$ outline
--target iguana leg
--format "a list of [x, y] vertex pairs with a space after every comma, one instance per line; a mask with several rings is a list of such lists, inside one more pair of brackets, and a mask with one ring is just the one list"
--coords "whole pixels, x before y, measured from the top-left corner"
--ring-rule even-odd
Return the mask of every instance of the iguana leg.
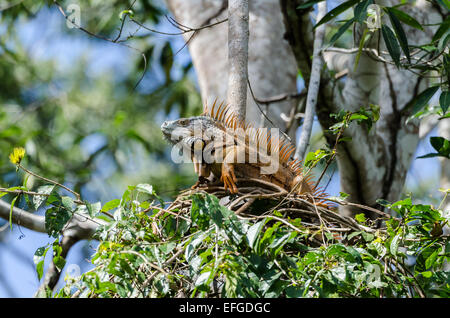
[[199, 177], [195, 184], [190, 189], [194, 189], [198, 187], [202, 184], [204, 184], [208, 182], [210, 180], [206, 179], [210, 176], [211, 172], [210, 165], [200, 162], [194, 158], [193, 157], [194, 168], [195, 172]]
[[237, 180], [234, 172], [234, 168], [232, 164], [223, 162], [222, 167], [222, 172], [220, 180], [223, 181], [225, 190], [229, 190], [232, 194], [238, 193], [238, 190], [235, 183], [237, 182]]
[[[239, 193], [236, 185], [237, 179], [235, 175], [234, 168], [234, 164], [238, 163], [237, 159], [243, 157], [238, 154], [243, 155], [242, 151], [245, 151], [245, 148], [237, 146], [234, 146], [226, 148], [226, 155], [222, 164], [221, 171], [221, 176], [220, 180], [223, 181], [225, 190], [229, 190], [232, 194]], [[245, 155], [244, 158], [245, 161]]]
[[202, 176], [199, 176], [198, 180], [196, 182], [192, 187], [191, 185], [191, 189], [193, 189], [197, 188], [201, 185], [209, 182], [210, 181], [206, 178]]

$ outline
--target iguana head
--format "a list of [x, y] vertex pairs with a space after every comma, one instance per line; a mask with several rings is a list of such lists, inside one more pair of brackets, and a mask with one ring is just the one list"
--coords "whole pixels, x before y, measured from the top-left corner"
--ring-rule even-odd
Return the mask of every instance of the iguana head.
[[205, 142], [211, 134], [206, 132], [209, 131], [219, 129], [216, 121], [210, 117], [204, 116], [195, 116], [197, 117], [181, 118], [176, 120], [164, 122], [161, 126], [161, 129], [165, 138], [173, 144], [179, 144], [188, 149], [194, 147], [196, 142]]

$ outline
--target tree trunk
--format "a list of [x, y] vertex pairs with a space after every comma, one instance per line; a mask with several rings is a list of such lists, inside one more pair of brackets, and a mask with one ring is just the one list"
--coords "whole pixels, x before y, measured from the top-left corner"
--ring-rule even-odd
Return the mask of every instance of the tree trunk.
[[[296, 94], [297, 90], [297, 69], [295, 65], [295, 59], [290, 46], [284, 38], [284, 29], [283, 20], [278, 0], [265, 0], [261, 1], [249, 1], [249, 27], [250, 31], [248, 49], [248, 77], [253, 93], [258, 100], [265, 100], [274, 96]], [[226, 22], [216, 26], [202, 30], [195, 35], [189, 42], [189, 49], [197, 75], [203, 103], [211, 104], [216, 98], [223, 101], [227, 100], [228, 72], [229, 68], [228, 57], [228, 26]], [[180, 0], [167, 0], [169, 8], [177, 21], [185, 25], [196, 27], [212, 23], [227, 18], [227, 1], [201, 0], [186, 1]], [[251, 90], [247, 89], [247, 99], [246, 120], [256, 127], [270, 127], [275, 126], [285, 131], [288, 126], [286, 121], [282, 118], [289, 117], [290, 112], [298, 103], [298, 99], [291, 99], [259, 105], [264, 112], [268, 109], [267, 117], [273, 122], [270, 123], [261, 113], [251, 94]], [[298, 125], [294, 124], [290, 127], [289, 135], [295, 138], [295, 132]], [[190, 35], [185, 33], [185, 41], [189, 40]]]
[[[406, 124], [406, 120], [410, 114], [405, 110], [405, 106], [426, 87], [426, 81], [410, 72], [375, 60], [366, 53], [362, 53], [357, 68], [354, 70], [355, 54], [348, 58], [335, 54], [326, 56], [326, 61], [332, 63], [331, 67], [346, 67], [348, 74], [341, 91], [338, 83], [326, 77], [322, 82], [317, 111], [319, 120], [323, 128], [327, 129], [333, 122], [330, 118], [330, 113], [337, 113], [342, 109], [354, 111], [372, 104], [380, 106], [380, 119], [369, 133], [365, 127], [352, 123], [345, 132], [345, 136], [352, 137], [351, 141], [339, 144], [337, 150], [337, 159], [341, 180], [341, 191], [350, 194], [349, 201], [371, 206], [377, 206], [376, 200], [381, 198], [392, 202], [399, 199], [410, 164], [419, 139], [418, 132], [419, 125], [417, 121], [412, 121]], [[303, 52], [310, 51], [310, 44], [301, 40], [300, 30], [310, 30], [308, 12], [295, 9], [303, 2], [281, 0], [281, 5], [293, 48], [296, 53], [297, 63], [303, 74], [309, 75], [311, 70]], [[406, 5], [401, 8], [422, 23], [440, 23], [440, 18], [425, 1], [417, 1], [415, 5]], [[428, 27], [424, 33], [406, 25], [405, 30], [410, 45], [425, 43], [431, 39], [434, 30]], [[342, 207], [341, 213], [352, 216], [356, 211], [348, 207]], [[324, 133], [330, 145], [334, 144], [334, 136]], [[380, 39], [381, 50], [385, 50], [384, 42]], [[362, 30], [357, 30], [356, 39]], [[368, 45], [379, 45], [373, 41]], [[358, 46], [358, 39], [354, 45]]]
[[240, 120], [245, 122], [246, 117], [247, 95], [248, 69], [248, 50], [249, 28], [248, 22], [249, 16], [248, 0], [228, 0], [228, 66], [228, 91], [227, 102], [230, 106], [231, 110], [235, 113]]

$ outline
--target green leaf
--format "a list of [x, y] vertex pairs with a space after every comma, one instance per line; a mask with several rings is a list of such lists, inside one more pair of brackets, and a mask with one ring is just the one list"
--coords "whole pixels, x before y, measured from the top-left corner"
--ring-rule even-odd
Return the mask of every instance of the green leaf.
[[348, 196], [349, 198], [349, 194], [348, 194], [344, 192], [339, 192], [339, 197], [343, 200], [345, 200]]
[[375, 237], [374, 234], [365, 232], [361, 232], [362, 237], [363, 237], [366, 242], [370, 242], [374, 240]]
[[408, 25], [422, 31], [424, 30], [421, 24], [415, 19], [406, 13], [402, 11], [392, 7], [390, 8], [386, 8], [387, 11], [396, 16], [399, 20]]
[[429, 101], [438, 90], [440, 86], [433, 86], [426, 89], [414, 98], [414, 99], [411, 104], [406, 107], [408, 107], [412, 106], [412, 114], [415, 114], [421, 110]]
[[287, 233], [284, 235], [280, 237], [274, 239], [269, 246], [269, 248], [274, 250], [273, 253], [273, 255], [278, 255], [284, 245], [291, 239], [296, 236], [296, 232], [290, 232], [292, 233]]
[[61, 198], [63, 206], [67, 209], [67, 210], [72, 211], [74, 203], [72, 198], [67, 196], [64, 196]]
[[436, 0], [437, 4], [438, 3], [444, 8], [448, 11], [450, 11], [450, 1], [448, 0]]
[[[371, 33], [367, 30], [369, 29], [364, 29], [363, 33], [360, 40], [357, 54], [355, 58], [354, 67], [353, 69], [354, 71], [355, 72], [359, 63], [359, 60], [361, 56], [364, 45], [369, 38], [371, 37]], [[354, 116], [353, 114], [352, 116]], [[350, 119], [351, 121], [351, 118]]]
[[45, 228], [48, 235], [57, 238], [63, 228], [67, 223], [71, 219], [72, 215], [68, 210], [55, 207], [53, 207], [46, 210], [45, 215]]
[[401, 66], [400, 65], [400, 48], [394, 33], [391, 28], [386, 25], [382, 25], [381, 30], [382, 28], [382, 34], [387, 48], [390, 55], [397, 67]]
[[302, 295], [304, 291], [304, 289], [300, 286], [290, 286], [286, 288], [286, 294], [287, 298], [300, 298]]
[[202, 230], [206, 230], [209, 225], [210, 221], [204, 199], [201, 195], [195, 195], [193, 196], [192, 197], [192, 202], [190, 214], [191, 214], [191, 218], [194, 224], [198, 225], [199, 229]]
[[394, 256], [398, 255], [397, 254], [398, 249], [401, 237], [400, 233], [399, 235], [398, 233], [392, 240], [390, 244], [390, 253]]
[[419, 156], [415, 159], [421, 159], [432, 158], [442, 156], [438, 153], [428, 153], [428, 154], [420, 156]]
[[66, 263], [66, 261], [62, 256], [58, 255], [58, 256], [53, 257], [53, 263], [60, 272], [64, 267]]
[[329, 42], [328, 47], [333, 46], [335, 42], [339, 39], [348, 28], [354, 23], [355, 19], [353, 18], [349, 20], [344, 24], [338, 30], [332, 37]]
[[196, 280], [194, 285], [197, 287], [202, 285], [208, 282], [212, 273], [211, 271], [207, 271], [209, 272], [205, 272], [199, 275]]
[[136, 186], [136, 190], [139, 192], [146, 193], [150, 195], [154, 195], [155, 193], [152, 185], [146, 184], [139, 184]]
[[10, 228], [12, 231], [12, 217], [13, 213], [14, 205], [16, 201], [20, 196], [21, 195], [16, 195], [18, 196], [14, 197], [11, 203], [9, 219]]
[[361, 234], [363, 232], [357, 231], [355, 232], [350, 233], [347, 237], [347, 240], [351, 240], [352, 238], [357, 236]]
[[354, 9], [354, 19], [359, 22], [362, 23], [363, 23], [367, 16], [367, 9], [369, 5], [373, 3], [373, 1], [371, 0], [364, 0], [356, 5]]
[[124, 10], [120, 12], [119, 17], [120, 20], [123, 20], [124, 16], [125, 15], [129, 15], [131, 19], [132, 18], [134, 17], [134, 12], [131, 10]]
[[41, 279], [43, 275], [44, 263], [44, 259], [43, 259], [37, 263], [36, 266], [36, 271], [38, 276], [38, 280], [40, 280]]
[[317, 3], [324, 1], [325, 0], [309, 0], [304, 3], [298, 6], [297, 5], [297, 9], [304, 9], [309, 8], [316, 4]]
[[360, 214], [355, 215], [355, 220], [360, 223], [365, 223], [367, 221], [364, 213], [360, 213]]
[[55, 191], [54, 191], [50, 193], [50, 194], [47, 198], [46, 204], [47, 203], [48, 205], [61, 206], [62, 206], [62, 199], [60, 195]]
[[438, 118], [438, 120], [447, 119], [445, 118], [450, 118], [450, 112], [449, 112], [443, 116]]
[[439, 100], [441, 109], [442, 109], [444, 115], [446, 113], [449, 107], [450, 103], [450, 91], [443, 91], [440, 96]]
[[450, 17], [447, 17], [440, 25], [438, 29], [434, 35], [432, 39], [433, 42], [437, 41], [449, 30], [450, 26]]
[[321, 257], [321, 255], [319, 253], [312, 251], [310, 252], [309, 252], [304, 256], [302, 260], [304, 264], [304, 265], [308, 266], [306, 265], [312, 264], [319, 260]]
[[368, 118], [367, 116], [359, 113], [355, 113], [353, 114], [352, 114], [349, 120], [352, 121], [356, 120], [359, 121], [363, 120], [367, 120]]
[[193, 254], [195, 250], [203, 241], [207, 235], [207, 233], [205, 232], [198, 232], [194, 237], [188, 244], [185, 249], [185, 257], [186, 261], [190, 262], [193, 256]]
[[120, 199], [115, 199], [110, 201], [106, 203], [105, 203], [101, 209], [102, 212], [107, 212], [118, 207], [120, 203]]
[[376, 241], [374, 241], [370, 243], [370, 247], [371, 247], [376, 251], [378, 255], [377, 256], [381, 258], [386, 254], [387, 250], [385, 246], [381, 243]]
[[407, 42], [407, 37], [401, 24], [399, 20], [395, 14], [388, 10], [388, 14], [398, 40], [403, 51], [408, 60], [409, 63], [411, 63], [410, 56], [408, 41]]
[[[347, 246], [346, 248], [348, 253], [352, 256], [353, 260], [351, 260], [362, 264], [362, 257], [359, 251], [355, 248], [351, 246]], [[363, 231], [362, 233], [364, 233]]]
[[440, 251], [440, 249], [437, 249], [426, 259], [425, 264], [425, 268], [427, 269], [431, 269], [435, 263], [437, 258]]
[[267, 221], [263, 220], [261, 221], [256, 223], [248, 229], [246, 235], [248, 242], [248, 246], [249, 244], [250, 248], [253, 248], [254, 244], [256, 241], [262, 229], [266, 222]]
[[166, 83], [170, 83], [171, 80], [170, 75], [171, 70], [174, 62], [174, 54], [172, 50], [171, 45], [169, 41], [167, 41], [163, 47], [162, 50], [160, 57], [160, 62], [163, 67], [163, 68], [165, 75]]
[[327, 13], [314, 27], [315, 28], [322, 24], [327, 22], [333, 19], [337, 16], [351, 7], [355, 4], [359, 2], [359, 0], [350, 0], [341, 4]]
[[430, 137], [430, 143], [433, 147], [436, 150], [440, 153], [447, 155], [450, 153], [450, 142], [446, 138], [440, 137]]
[[43, 275], [44, 263], [46, 254], [48, 251], [50, 247], [49, 246], [47, 247], [44, 246], [37, 249], [34, 255], [33, 260], [36, 266], [36, 271], [38, 276], [38, 280], [40, 280], [41, 279]]
[[449, 55], [448, 53], [443, 55], [443, 65], [444, 69], [443, 73], [446, 74], [447, 78], [447, 81], [450, 82], [450, 53]]
[[425, 278], [431, 278], [433, 274], [431, 271], [423, 271], [425, 272], [421, 272], [422, 276]]
[[36, 192], [41, 193], [46, 195], [37, 195], [33, 196], [33, 206], [35, 210], [38, 210], [45, 201], [47, 201], [48, 197], [48, 195], [50, 195], [55, 188], [55, 185], [46, 185], [39, 187]]
[[100, 212], [101, 208], [101, 202], [91, 203], [85, 200], [84, 202], [89, 216], [93, 218], [94, 217]]
[[433, 51], [437, 50], [437, 47], [436, 47], [432, 45], [423, 45], [421, 46], [420, 47], [420, 48], [430, 53], [430, 52], [434, 52]]
[[446, 48], [448, 43], [450, 40], [450, 29], [448, 30], [447, 30], [439, 40], [438, 45], [437, 47], [438, 51], [442, 51]]
[[450, 141], [445, 138], [441, 137], [430, 137], [430, 142], [433, 147], [437, 152], [438, 153], [432, 154], [428, 154], [417, 158], [425, 158], [439, 156], [445, 157], [450, 159]]
[[377, 203], [385, 207], [390, 207], [390, 202], [386, 200], [382, 199], [377, 199], [376, 202]]

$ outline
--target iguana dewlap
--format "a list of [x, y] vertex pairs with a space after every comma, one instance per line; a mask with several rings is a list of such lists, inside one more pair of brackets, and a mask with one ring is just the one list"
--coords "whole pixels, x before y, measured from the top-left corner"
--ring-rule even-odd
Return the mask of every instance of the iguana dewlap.
[[161, 128], [164, 135], [171, 142], [180, 146], [186, 151], [190, 152], [190, 156], [199, 179], [195, 186], [205, 182], [212, 177], [223, 181], [225, 189], [237, 194], [238, 190], [236, 184], [237, 178], [254, 178], [270, 182], [290, 192], [297, 194], [309, 194], [316, 197], [323, 197], [323, 193], [310, 182], [311, 175], [302, 173], [302, 167], [300, 161], [289, 158], [296, 148], [290, 142], [263, 128], [256, 129], [245, 123], [239, 121], [229, 108], [223, 104], [214, 105], [200, 116], [164, 122]]

